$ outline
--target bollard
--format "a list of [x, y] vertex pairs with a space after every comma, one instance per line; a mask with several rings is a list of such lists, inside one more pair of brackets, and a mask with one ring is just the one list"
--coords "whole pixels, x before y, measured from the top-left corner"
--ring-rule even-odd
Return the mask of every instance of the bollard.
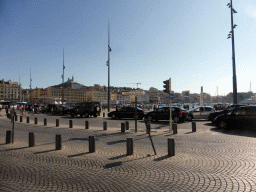
[[71, 120], [69, 120], [69, 128], [73, 128], [73, 121]]
[[29, 117], [27, 117], [27, 123], [29, 123]]
[[56, 150], [61, 150], [62, 146], [61, 141], [61, 135], [56, 135]]
[[173, 134], [177, 134], [177, 124], [175, 123], [172, 124], [173, 130]]
[[107, 130], [107, 122], [105, 120], [103, 123], [103, 130]]
[[103, 117], [105, 117], [105, 113], [103, 113]]
[[17, 121], [18, 117], [17, 118], [17, 114], [15, 114], [15, 121]]
[[196, 132], [196, 122], [194, 120], [192, 123], [192, 132]]
[[126, 130], [129, 130], [129, 121], [127, 121], [125, 122], [126, 128]]
[[151, 131], [151, 121], [146, 120], [145, 122], [146, 128], [146, 133], [150, 135]]
[[21, 115], [20, 117], [20, 122], [24, 121], [23, 120], [23, 117]]
[[34, 133], [33, 132], [29, 132], [29, 147], [34, 147], [35, 146]]
[[89, 129], [89, 122], [87, 121], [85, 121], [85, 129]]
[[11, 142], [11, 131], [6, 131], [6, 144], [12, 143]]
[[37, 117], [35, 117], [34, 122], [34, 124], [37, 124]]
[[47, 124], [47, 120], [48, 119], [44, 118], [44, 126], [48, 125]]
[[125, 133], [125, 123], [121, 123], [121, 133]]
[[168, 138], [168, 156], [175, 156], [175, 144], [174, 139]]
[[89, 153], [91, 153], [95, 152], [95, 141], [94, 136], [89, 136]]
[[127, 138], [127, 155], [133, 155], [133, 138]]
[[59, 119], [56, 119], [56, 127], [59, 127]]

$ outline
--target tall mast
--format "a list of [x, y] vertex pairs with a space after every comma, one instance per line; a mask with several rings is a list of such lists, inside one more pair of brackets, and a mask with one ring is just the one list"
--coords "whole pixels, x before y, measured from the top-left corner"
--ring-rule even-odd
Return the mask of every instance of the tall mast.
[[64, 103], [64, 68], [65, 70], [64, 61], [64, 47], [63, 50], [63, 69], [62, 82], [62, 106]]
[[31, 67], [30, 70], [30, 95], [29, 93], [30, 98], [30, 102], [32, 102], [31, 95], [31, 91], [32, 87], [31, 82], [32, 82], [31, 73]]
[[110, 25], [108, 21], [108, 59], [107, 63], [108, 69], [108, 111], [110, 111], [110, 54], [111, 50], [110, 45]]

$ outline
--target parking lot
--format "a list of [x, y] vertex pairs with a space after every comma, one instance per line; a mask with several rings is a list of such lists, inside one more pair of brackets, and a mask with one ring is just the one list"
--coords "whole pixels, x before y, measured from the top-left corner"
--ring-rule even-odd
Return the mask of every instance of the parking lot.
[[[26, 115], [23, 122], [15, 121], [15, 139], [13, 144], [5, 144], [6, 131], [13, 127], [9, 120], [2, 114], [0, 118], [0, 191], [7, 191], [256, 191], [255, 180], [256, 170], [255, 151], [256, 143], [254, 130], [235, 130], [229, 131], [215, 128], [209, 121], [201, 120], [196, 120], [196, 132], [192, 132], [191, 122], [178, 123], [178, 134], [172, 134], [169, 130], [168, 121], [152, 122], [152, 138], [157, 154], [155, 156], [143, 121], [138, 121], [138, 132], [135, 134], [134, 120], [128, 120], [131, 128], [125, 133], [121, 133], [121, 123], [126, 120], [114, 120], [102, 117], [92, 118], [73, 118], [73, 128], [69, 128], [68, 122], [72, 118], [59, 116], [60, 126], [56, 127], [56, 116], [39, 114], [29, 115], [30, 123], [26, 123]], [[175, 141], [175, 156], [168, 157], [167, 139], [172, 137]], [[133, 138], [134, 144], [134, 153], [130, 156], [126, 156], [126, 138]], [[88, 139], [91, 135], [95, 136], [96, 152], [89, 153]], [[62, 150], [55, 150], [55, 135], [59, 133], [62, 137]], [[28, 147], [28, 133], [32, 131], [35, 135], [35, 147]], [[106, 119], [109, 129], [103, 131], [103, 123]], [[84, 124], [87, 119], [90, 125], [89, 129], [85, 129]], [[47, 118], [47, 126], [43, 125], [43, 118]], [[38, 117], [38, 124], [34, 124], [34, 117]]]

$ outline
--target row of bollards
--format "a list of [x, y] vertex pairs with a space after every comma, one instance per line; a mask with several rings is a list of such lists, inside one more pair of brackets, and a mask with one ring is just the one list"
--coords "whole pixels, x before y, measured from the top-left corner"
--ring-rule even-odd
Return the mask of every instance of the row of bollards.
[[[172, 125], [173, 134], [177, 134], [177, 125], [178, 124], [174, 123]], [[194, 120], [192, 123], [192, 132], [196, 132], [196, 123]]]
[[[175, 146], [174, 139], [168, 138], [168, 156], [174, 156], [175, 154]], [[127, 155], [133, 155], [133, 153], [134, 149], [133, 138], [127, 138]], [[95, 137], [93, 136], [89, 136], [89, 153], [94, 153], [95, 151]], [[61, 150], [62, 148], [62, 141], [61, 136], [60, 134], [56, 134], [55, 145], [55, 149], [57, 150]], [[35, 136], [33, 132], [29, 132], [29, 147], [34, 147], [35, 145]], [[6, 144], [12, 143], [11, 142], [11, 131], [7, 131], [6, 134]]]
[[[126, 123], [121, 123], [121, 132], [123, 133], [126, 131], [124, 130], [129, 130], [129, 121], [124, 122]], [[103, 124], [103, 130], [107, 130], [107, 121], [104, 121]], [[69, 128], [73, 128], [73, 120], [69, 120]], [[89, 129], [89, 122], [87, 121], [85, 121], [85, 129]], [[38, 124], [38, 121], [36, 116], [34, 119], [34, 124]], [[59, 127], [59, 119], [56, 119], [56, 127]], [[47, 124], [47, 120], [48, 119], [44, 118], [44, 126], [48, 125]], [[20, 116], [20, 122], [23, 122], [23, 116]], [[30, 123], [30, 119], [31, 118], [27, 117], [27, 123]]]

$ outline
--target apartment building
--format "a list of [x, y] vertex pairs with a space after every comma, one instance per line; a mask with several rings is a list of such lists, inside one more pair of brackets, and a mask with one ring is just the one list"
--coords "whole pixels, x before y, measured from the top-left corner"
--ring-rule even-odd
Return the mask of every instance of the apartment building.
[[0, 100], [16, 101], [20, 101], [21, 93], [21, 85], [18, 84], [18, 82], [13, 82], [10, 80], [9, 80], [5, 82], [3, 78], [1, 81], [0, 79]]

